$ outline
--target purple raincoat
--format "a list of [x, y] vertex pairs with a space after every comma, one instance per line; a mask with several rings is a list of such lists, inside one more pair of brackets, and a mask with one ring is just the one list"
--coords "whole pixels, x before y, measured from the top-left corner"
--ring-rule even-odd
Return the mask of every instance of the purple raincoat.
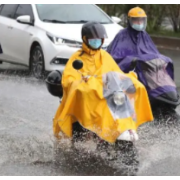
[[127, 73], [132, 70], [131, 63], [133, 59], [137, 59], [137, 65], [136, 72], [140, 81], [145, 85], [149, 95], [154, 98], [164, 93], [172, 91], [176, 91], [176, 86], [174, 83], [174, 72], [173, 63], [171, 59], [167, 57], [160, 54], [147, 32], [143, 31], [139, 32], [133, 29], [130, 26], [120, 31], [106, 50], [109, 52], [121, 69], [123, 71]]

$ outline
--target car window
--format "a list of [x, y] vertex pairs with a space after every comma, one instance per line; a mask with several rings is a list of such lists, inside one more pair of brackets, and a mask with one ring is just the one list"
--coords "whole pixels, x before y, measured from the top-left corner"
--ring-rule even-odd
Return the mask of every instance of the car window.
[[19, 4], [19, 5], [15, 14], [15, 18], [16, 18], [23, 15], [29, 15], [31, 18], [31, 20], [34, 20], [34, 17], [31, 5], [29, 4]]
[[10, 18], [14, 18], [14, 16], [16, 9], [18, 5], [19, 4], [4, 4], [2, 7], [2, 9], [0, 13], [0, 15], [6, 17]]
[[97, 21], [101, 23], [106, 23], [108, 24], [113, 23], [111, 19], [104, 13], [98, 8], [94, 5], [88, 4], [37, 4], [36, 6], [38, 13], [39, 17], [42, 21], [45, 20], [54, 20], [61, 21], [69, 23], [78, 23], [89, 21]]

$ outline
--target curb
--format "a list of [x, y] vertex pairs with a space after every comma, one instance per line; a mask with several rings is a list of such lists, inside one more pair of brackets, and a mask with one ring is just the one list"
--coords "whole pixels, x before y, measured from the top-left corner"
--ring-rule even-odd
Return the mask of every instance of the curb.
[[163, 49], [176, 51], [180, 51], [180, 48], [179, 47], [175, 48], [174, 48], [167, 46], [156, 45], [157, 48], [159, 49]]
[[173, 50], [180, 51], [180, 38], [171, 37], [167, 37], [161, 36], [151, 35], [151, 37], [153, 41], [157, 47], [158, 48], [162, 49]]

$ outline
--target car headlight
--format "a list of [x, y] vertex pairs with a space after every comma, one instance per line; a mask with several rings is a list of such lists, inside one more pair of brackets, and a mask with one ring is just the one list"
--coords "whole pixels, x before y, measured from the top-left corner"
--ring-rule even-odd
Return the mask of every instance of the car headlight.
[[54, 44], [59, 45], [66, 45], [70, 47], [82, 48], [80, 47], [82, 47], [82, 43], [80, 42], [75, 41], [59, 37], [56, 37], [48, 33], [46, 33], [48, 37]]
[[115, 92], [113, 96], [114, 103], [119, 106], [123, 104], [124, 104], [125, 100], [125, 96], [124, 92]]

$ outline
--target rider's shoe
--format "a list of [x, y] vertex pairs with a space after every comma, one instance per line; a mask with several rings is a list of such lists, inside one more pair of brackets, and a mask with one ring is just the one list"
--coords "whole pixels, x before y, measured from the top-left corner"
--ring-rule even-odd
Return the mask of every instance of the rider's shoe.
[[118, 140], [130, 141], [134, 141], [132, 142], [139, 140], [139, 139], [138, 135], [135, 130], [128, 130], [124, 132], [118, 137]]

